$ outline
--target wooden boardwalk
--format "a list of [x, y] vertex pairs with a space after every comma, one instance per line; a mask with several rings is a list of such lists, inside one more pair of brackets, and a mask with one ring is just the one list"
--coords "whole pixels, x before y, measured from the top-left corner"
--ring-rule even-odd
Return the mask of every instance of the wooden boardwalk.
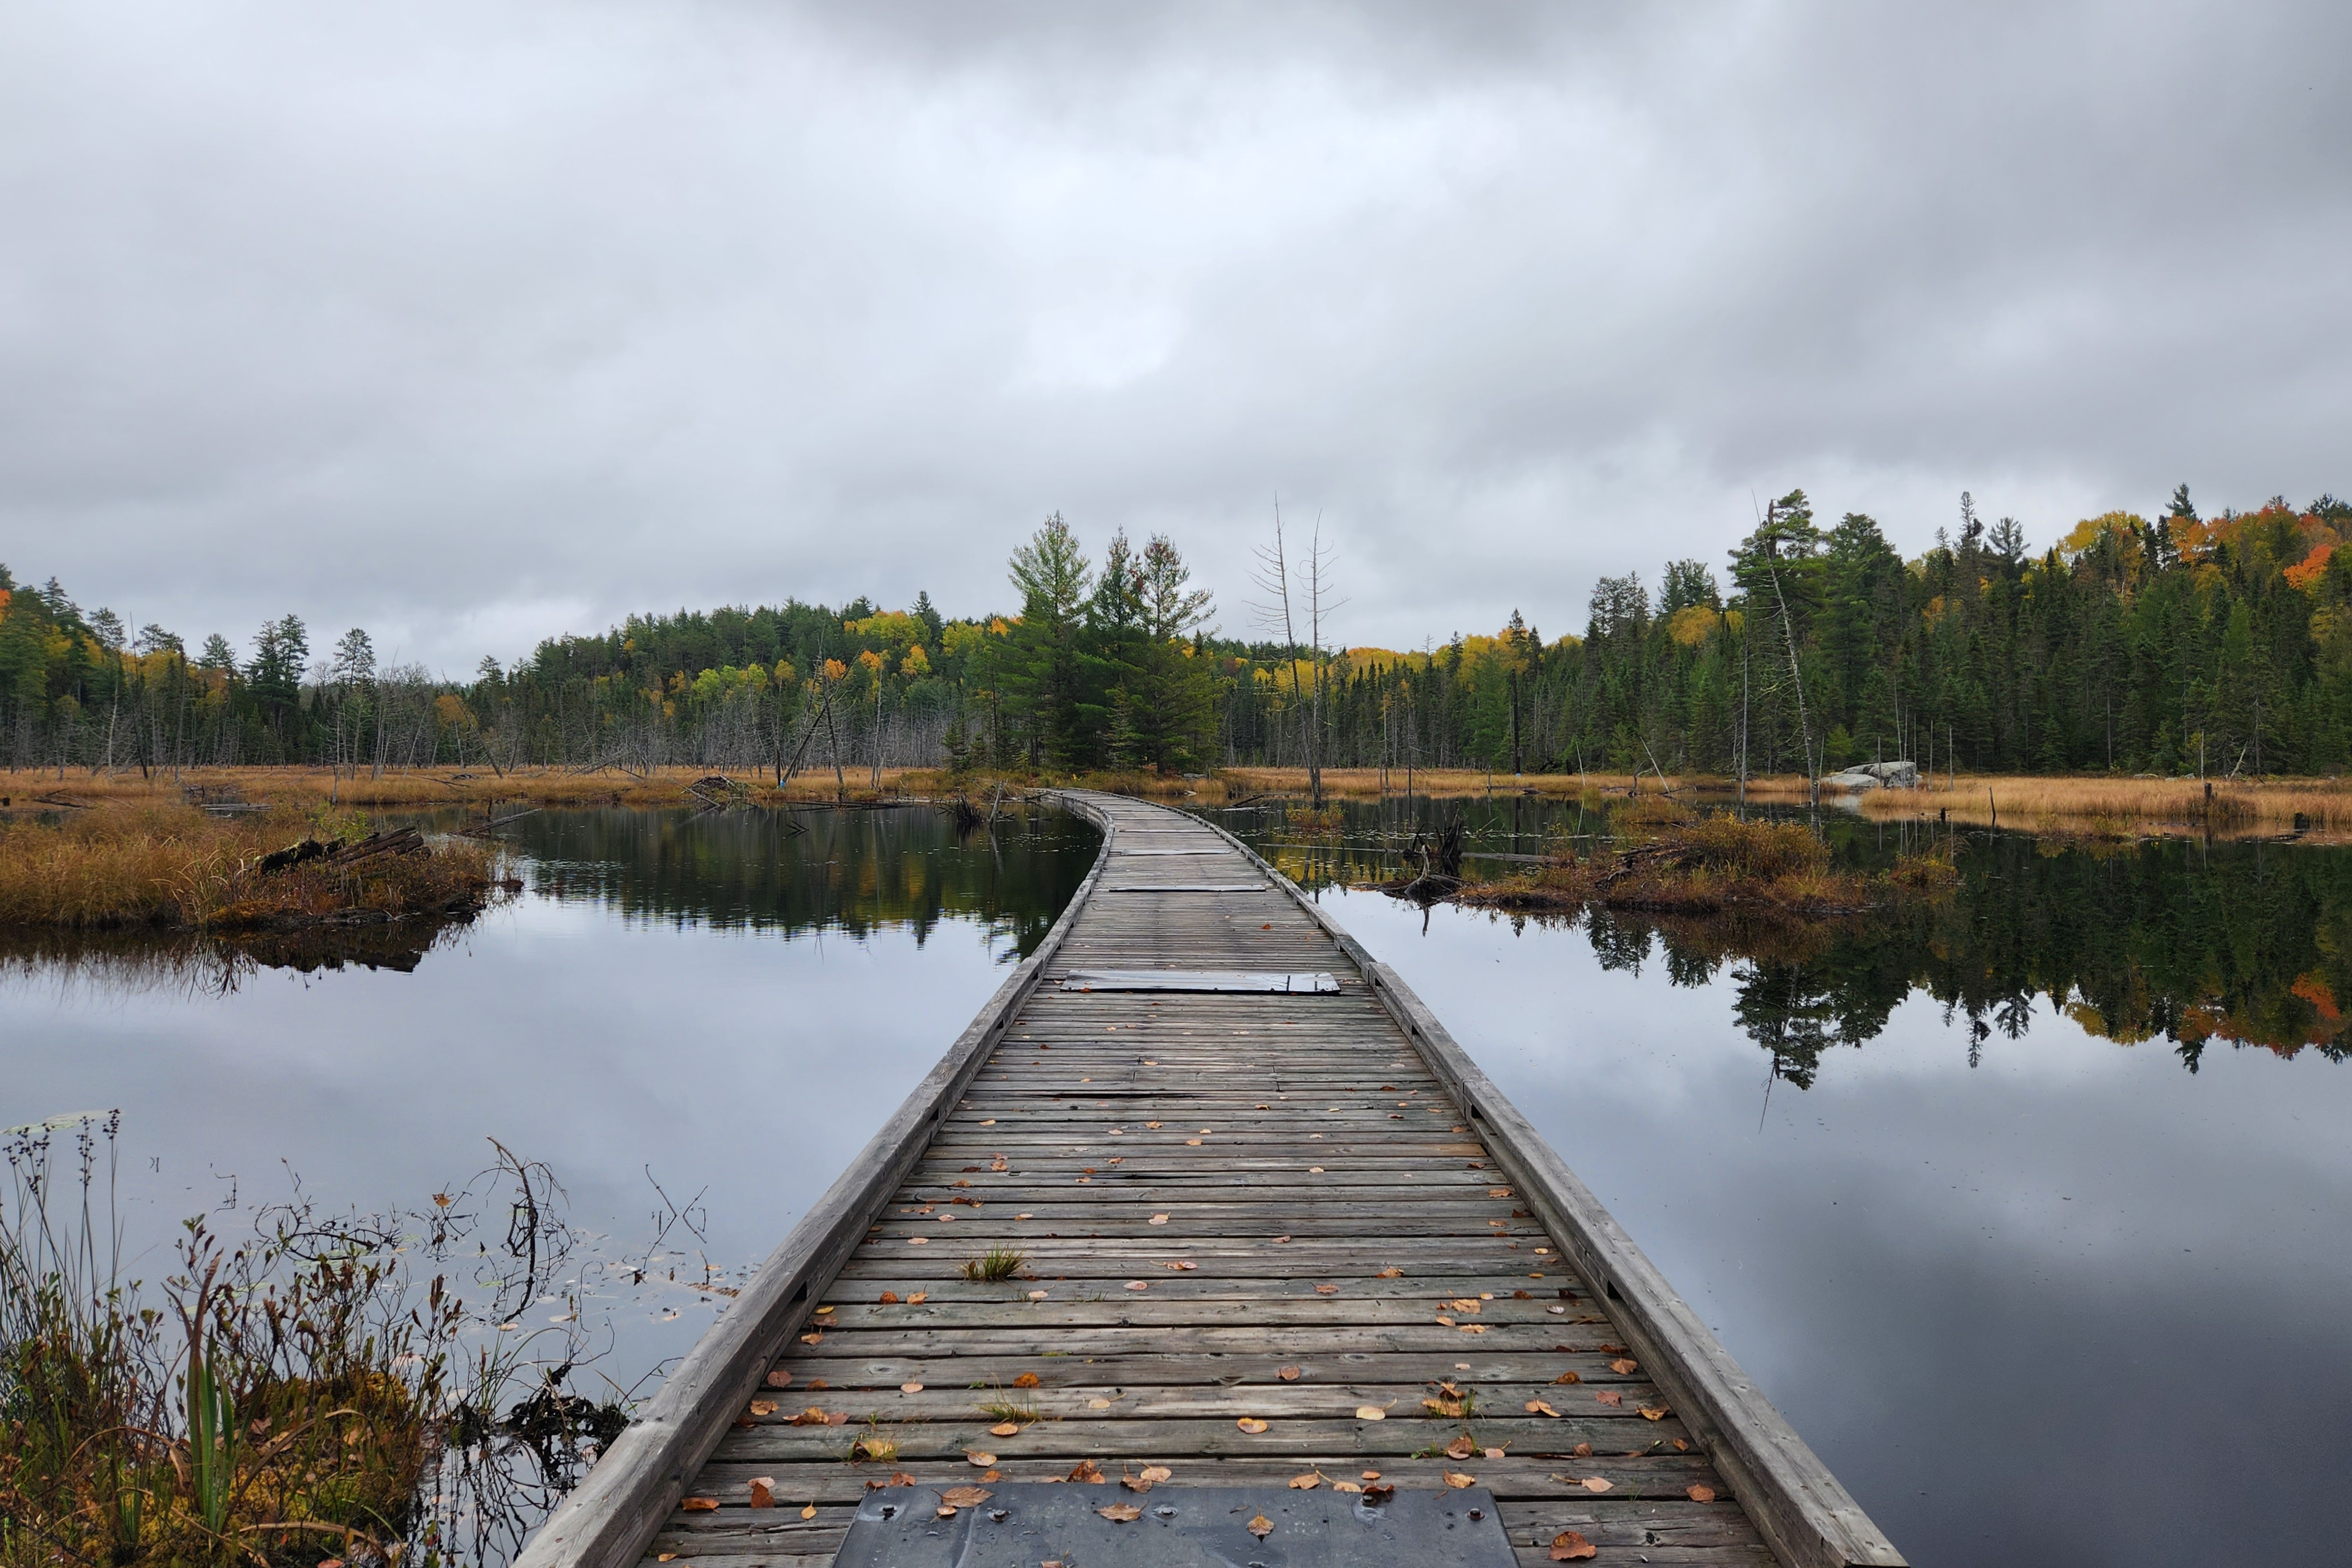
[[[827, 1563], [866, 1490], [1066, 1479], [1122, 1501], [1150, 1468], [1165, 1486], [1281, 1484], [1444, 1490], [1449, 1475], [1489, 1488], [1522, 1563], [1550, 1563], [1553, 1540], [1573, 1530], [1609, 1561], [1736, 1565], [1901, 1561], [1547, 1149], [1530, 1155], [1528, 1129], [1395, 979], [1231, 839], [1195, 819], [1138, 800], [1071, 798], [1109, 832], [1106, 855], [1030, 975], [1014, 978], [930, 1087], [901, 1113], [902, 1173], [835, 1188], [832, 1241], [783, 1250], [761, 1273], [798, 1270], [801, 1295], [739, 1304], [721, 1326], [747, 1343], [681, 1370], [637, 1455], [625, 1437], [527, 1554], [526, 1565], [664, 1561], [723, 1568]], [[1071, 970], [1328, 972], [1340, 982], [1332, 995], [1063, 989]], [[965, 1278], [993, 1248], [1019, 1253], [1013, 1278]]]

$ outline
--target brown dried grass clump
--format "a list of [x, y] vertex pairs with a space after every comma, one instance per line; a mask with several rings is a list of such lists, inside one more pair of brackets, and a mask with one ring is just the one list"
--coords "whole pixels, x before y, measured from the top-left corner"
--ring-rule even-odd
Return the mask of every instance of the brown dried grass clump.
[[1588, 861], [1557, 861], [1528, 876], [1465, 886], [1454, 896], [1465, 903], [1522, 910], [1567, 909], [1590, 905], [1698, 916], [1737, 910], [1769, 911], [1815, 918], [1854, 914], [1886, 899], [1898, 884], [1832, 869], [1828, 845], [1802, 824], [1741, 820], [1724, 814], [1702, 816], [1675, 802], [1636, 801], [1614, 819], [1629, 842]]
[[327, 853], [274, 873], [260, 867], [264, 856], [308, 838], [325, 845], [356, 843], [365, 831], [360, 820], [285, 810], [221, 820], [188, 806], [152, 804], [92, 808], [52, 822], [18, 817], [0, 824], [0, 926], [93, 928], [134, 925], [182, 928], [278, 925], [469, 914], [480, 908], [491, 892], [491, 852], [481, 844], [456, 839], [338, 865]]

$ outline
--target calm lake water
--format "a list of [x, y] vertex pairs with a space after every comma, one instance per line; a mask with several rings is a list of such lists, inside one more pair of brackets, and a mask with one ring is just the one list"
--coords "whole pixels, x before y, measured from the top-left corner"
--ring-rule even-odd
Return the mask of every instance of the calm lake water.
[[[1963, 887], [1945, 909], [1875, 918], [1828, 939], [1614, 920], [1548, 925], [1352, 892], [1405, 822], [1354, 807], [1342, 848], [1292, 849], [1277, 817], [1227, 815], [1406, 976], [1630, 1229], [1916, 1564], [2342, 1561], [2352, 1529], [2352, 1083], [2336, 998], [2352, 994], [2352, 853], [2287, 846], [2159, 844], [2095, 855], [1989, 835], [1959, 840]], [[663, 1246], [687, 1278], [605, 1297], [613, 1348], [598, 1368], [625, 1386], [707, 1326], [721, 1300], [689, 1287], [697, 1260], [740, 1270], [782, 1239], [1057, 914], [1093, 859], [1091, 831], [1047, 813], [964, 842], [927, 810], [777, 817], [542, 811], [508, 828], [526, 893], [428, 950], [381, 946], [337, 968], [297, 949], [239, 964], [142, 944], [0, 954], [0, 1123], [121, 1107], [126, 1228], [152, 1280], [182, 1215], [282, 1199], [295, 1176], [324, 1205], [410, 1211], [489, 1164], [491, 1137], [561, 1176], [574, 1221], [641, 1249], [668, 1202], [694, 1211], [700, 1237], [673, 1223]], [[1468, 805], [1475, 848], [1517, 853], [1598, 823], [1517, 799]], [[1904, 832], [1838, 821], [1839, 853], [1867, 865], [1906, 846]]]

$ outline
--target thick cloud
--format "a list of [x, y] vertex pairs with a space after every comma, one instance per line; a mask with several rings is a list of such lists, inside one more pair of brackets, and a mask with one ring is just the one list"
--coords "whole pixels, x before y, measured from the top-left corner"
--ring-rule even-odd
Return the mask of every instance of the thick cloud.
[[744, 5], [21, 6], [0, 26], [0, 559], [136, 618], [239, 636], [285, 609], [451, 669], [638, 608], [864, 592], [969, 612], [1006, 603], [1003, 555], [1055, 507], [1096, 544], [1115, 526], [1174, 533], [1243, 630], [1247, 557], [1276, 496], [1338, 537], [1347, 637], [1402, 643], [1494, 626], [1517, 604], [1549, 632], [1576, 628], [1593, 576], [1724, 549], [1750, 524], [1752, 498], [1803, 484], [1825, 510], [1869, 509], [1916, 550], [1969, 489], [2044, 542], [2086, 511], [2156, 505], [2183, 477], [2211, 505], [2344, 487], [2352, 120], [2335, 68], [2352, 54], [2352, 14], [2340, 7], [1650, 7], [1606, 17], [1549, 7], [784, 7]]

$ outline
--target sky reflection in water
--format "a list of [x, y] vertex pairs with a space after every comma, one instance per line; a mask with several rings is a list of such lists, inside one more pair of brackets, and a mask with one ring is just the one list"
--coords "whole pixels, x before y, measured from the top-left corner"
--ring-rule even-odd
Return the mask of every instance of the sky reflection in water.
[[[2150, 1563], [2340, 1560], [2352, 1521], [2341, 1465], [2352, 1427], [2352, 1063], [2337, 1060], [2352, 853], [2283, 846], [2168, 844], [2109, 854], [2053, 853], [2015, 838], [1965, 844], [1960, 902], [1934, 918], [1872, 920], [1842, 939], [1761, 964], [1724, 956], [1738, 941], [1683, 927], [1675, 946], [1637, 919], [1545, 926], [1450, 907], [1423, 913], [1378, 894], [1326, 888], [1326, 907], [1402, 972], [1587, 1181], [1915, 1563]], [[1863, 862], [1892, 852], [1893, 835], [1846, 823], [1842, 853]], [[1507, 807], [1482, 820], [1493, 848], [1509, 848]], [[1351, 809], [1350, 836], [1366, 844], [1377, 812]], [[1520, 849], [1537, 848], [1542, 826], [1522, 815]], [[1250, 837], [1290, 840], [1270, 819]]]

